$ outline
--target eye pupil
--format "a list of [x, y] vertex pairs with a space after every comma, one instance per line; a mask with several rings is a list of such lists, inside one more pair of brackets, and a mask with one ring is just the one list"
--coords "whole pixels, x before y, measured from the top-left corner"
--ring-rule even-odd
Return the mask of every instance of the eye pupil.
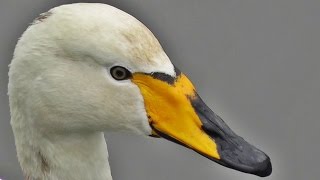
[[110, 71], [113, 78], [117, 80], [123, 80], [127, 79], [131, 77], [131, 73], [125, 68], [120, 66], [114, 66], [116, 67], [112, 67]]
[[125, 75], [125, 74], [122, 70], [118, 70], [117, 72], [116, 70], [116, 76], [121, 77]]

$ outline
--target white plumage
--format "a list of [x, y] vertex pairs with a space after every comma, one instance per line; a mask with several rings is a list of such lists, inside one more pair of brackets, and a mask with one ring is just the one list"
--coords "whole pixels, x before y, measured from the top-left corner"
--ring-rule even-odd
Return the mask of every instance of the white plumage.
[[[146, 114], [142, 97], [137, 86], [129, 80], [118, 82], [110, 76], [109, 67], [116, 65], [122, 65], [134, 72], [138, 71], [149, 73], [155, 71], [163, 72], [174, 75], [173, 66], [153, 34], [140, 22], [128, 14], [111, 6], [102, 4], [72, 4], [58, 7], [51, 10], [35, 21], [26, 31], [18, 42], [10, 68], [9, 77], [10, 75], [9, 91], [11, 112], [11, 122], [15, 137], [18, 157], [25, 176], [31, 179], [46, 179], [50, 180], [73, 179], [111, 180], [107, 148], [102, 131], [106, 130], [119, 131], [127, 131], [139, 134], [150, 135], [151, 131]], [[139, 41], [134, 40], [141, 37]]]

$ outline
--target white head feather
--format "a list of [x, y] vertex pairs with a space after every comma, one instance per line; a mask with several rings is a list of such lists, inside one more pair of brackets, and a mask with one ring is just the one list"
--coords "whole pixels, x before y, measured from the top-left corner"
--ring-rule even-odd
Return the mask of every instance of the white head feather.
[[[9, 87], [10, 105], [12, 118], [11, 122], [15, 137], [18, 156], [21, 165], [26, 176], [31, 178], [50, 179], [111, 179], [107, 157], [106, 145], [101, 131], [108, 130], [123, 130], [146, 135], [151, 134], [142, 96], [137, 86], [129, 80], [117, 81], [110, 76], [109, 70], [112, 66], [119, 65], [124, 66], [132, 72], [162, 72], [174, 76], [174, 68], [158, 41], [144, 25], [132, 16], [114, 7], [102, 4], [71, 4], [55, 8], [44, 14], [29, 27], [18, 42], [10, 68], [9, 76], [10, 78]], [[70, 151], [76, 147], [80, 150], [76, 152]], [[67, 173], [64, 168], [70, 169]], [[83, 168], [89, 170], [83, 172]]]

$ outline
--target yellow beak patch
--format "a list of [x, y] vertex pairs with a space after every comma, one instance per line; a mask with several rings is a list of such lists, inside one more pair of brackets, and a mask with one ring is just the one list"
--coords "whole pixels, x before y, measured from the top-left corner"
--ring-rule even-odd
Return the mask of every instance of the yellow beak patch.
[[175, 79], [173, 83], [169, 83], [160, 79], [155, 78], [151, 74], [135, 73], [133, 76], [132, 80], [139, 88], [143, 96], [146, 110], [149, 120], [150, 125], [154, 128], [155, 134], [153, 135], [163, 134], [200, 153], [219, 160], [220, 158], [215, 141], [206, 134], [202, 129], [202, 123], [190, 101], [195, 95], [195, 88], [188, 78], [182, 73]]

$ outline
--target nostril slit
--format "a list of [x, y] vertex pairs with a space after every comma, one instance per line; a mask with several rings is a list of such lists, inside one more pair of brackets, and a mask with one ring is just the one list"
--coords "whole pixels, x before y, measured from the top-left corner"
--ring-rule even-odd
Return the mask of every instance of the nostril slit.
[[220, 134], [215, 131], [211, 129], [206, 127], [207, 126], [203, 126], [201, 127], [203, 131], [207, 133], [211, 138], [215, 139], [220, 138], [221, 139], [222, 138]]

